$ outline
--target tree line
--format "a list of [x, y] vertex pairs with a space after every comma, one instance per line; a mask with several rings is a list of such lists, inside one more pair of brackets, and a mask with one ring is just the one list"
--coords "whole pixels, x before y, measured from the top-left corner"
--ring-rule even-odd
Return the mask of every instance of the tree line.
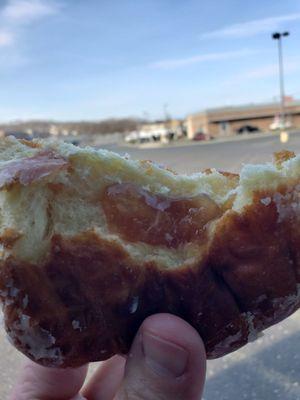
[[138, 125], [143, 121], [133, 118], [111, 118], [106, 120], [96, 121], [78, 121], [74, 122], [42, 121], [17, 121], [5, 124], [0, 124], [0, 130], [4, 131], [7, 134], [13, 134], [16, 132], [30, 132], [43, 135], [46, 135], [56, 130], [59, 134], [63, 131], [68, 131], [69, 133], [76, 132], [79, 134], [83, 134], [92, 135], [96, 134], [125, 133], [133, 131], [138, 129]]

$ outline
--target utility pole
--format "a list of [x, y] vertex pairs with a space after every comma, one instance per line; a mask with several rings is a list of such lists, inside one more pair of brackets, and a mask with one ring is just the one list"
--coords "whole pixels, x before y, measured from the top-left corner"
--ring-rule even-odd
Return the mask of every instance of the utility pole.
[[290, 35], [290, 33], [286, 31], [286, 32], [281, 33], [277, 32], [273, 33], [272, 37], [273, 39], [278, 41], [278, 52], [279, 70], [279, 74], [280, 96], [280, 124], [284, 130], [285, 126], [285, 99], [284, 78], [284, 72], [283, 59], [282, 42], [282, 38]]

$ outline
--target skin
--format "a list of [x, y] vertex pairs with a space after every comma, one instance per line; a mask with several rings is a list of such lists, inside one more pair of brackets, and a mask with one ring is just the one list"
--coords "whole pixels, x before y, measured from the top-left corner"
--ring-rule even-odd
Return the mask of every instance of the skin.
[[9, 400], [134, 400], [200, 400], [202, 395], [205, 380], [206, 360], [204, 345], [198, 334], [189, 324], [177, 317], [167, 314], [157, 314], [146, 319], [141, 326], [134, 340], [130, 351], [127, 357], [115, 356], [102, 363], [89, 382], [85, 382], [88, 367], [84, 366], [77, 369], [67, 369], [63, 370], [46, 368], [31, 362], [26, 363]]

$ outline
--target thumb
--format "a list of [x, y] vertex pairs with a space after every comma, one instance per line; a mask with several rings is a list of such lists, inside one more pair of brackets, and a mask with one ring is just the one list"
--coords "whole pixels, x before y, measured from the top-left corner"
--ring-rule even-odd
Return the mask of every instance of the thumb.
[[134, 341], [126, 363], [124, 380], [115, 400], [131, 399], [150, 400], [200, 400], [204, 385], [206, 365], [206, 356], [203, 343], [197, 332], [187, 323], [179, 318], [168, 314], [158, 314], [145, 319]]

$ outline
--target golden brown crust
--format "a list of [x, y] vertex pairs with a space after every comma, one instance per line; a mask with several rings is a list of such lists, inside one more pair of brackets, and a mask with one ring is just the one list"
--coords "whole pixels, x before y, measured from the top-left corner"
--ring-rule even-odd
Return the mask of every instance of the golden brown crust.
[[[65, 367], [74, 367], [93, 361], [106, 359], [116, 353], [127, 352], [138, 327], [147, 316], [159, 312], [170, 312], [183, 318], [196, 328], [204, 341], [208, 358], [219, 357], [244, 345], [262, 330], [288, 316], [299, 307], [300, 263], [300, 231], [292, 216], [281, 221], [278, 199], [280, 193], [283, 203], [296, 188], [282, 187], [278, 193], [268, 192], [256, 193], [253, 203], [240, 214], [230, 210], [216, 223], [211, 242], [207, 244], [204, 256], [197, 264], [171, 269], [163, 269], [153, 262], [138, 264], [116, 243], [101, 238], [93, 231], [69, 239], [59, 236], [53, 237], [51, 255], [46, 265], [40, 266], [25, 264], [11, 258], [2, 263], [0, 275], [0, 293], [5, 305], [4, 310], [7, 330], [14, 343], [24, 354], [45, 365]], [[41, 342], [40, 336], [44, 336], [44, 358], [38, 350], [32, 348], [32, 341]], [[22, 314], [30, 326], [30, 339], [26, 338], [22, 324]], [[4, 291], [9, 291], [9, 295], [3, 296]]]
[[0, 237], [0, 242], [5, 248], [10, 249], [15, 243], [22, 235], [18, 232], [11, 228], [6, 228]]
[[289, 193], [293, 192], [294, 188], [282, 188], [277, 193], [270, 192], [256, 193], [253, 204], [247, 207], [241, 215], [230, 210], [220, 223], [211, 248], [210, 257], [215, 270], [221, 277], [236, 301], [241, 313], [247, 313], [251, 318], [252, 327], [259, 332], [285, 318], [298, 309], [300, 305], [300, 278], [299, 257], [294, 257], [299, 250], [300, 231], [293, 217], [281, 220], [277, 201], [278, 195], [285, 196]]
[[290, 159], [295, 157], [297, 155], [293, 152], [288, 150], [282, 150], [282, 151], [274, 153], [274, 160], [276, 165], [281, 166], [282, 163]]
[[40, 148], [42, 147], [40, 143], [38, 142], [24, 139], [20, 139], [19, 142], [27, 146], [27, 147], [36, 148]]
[[[239, 178], [239, 174], [225, 171], [219, 170], [217, 171], [224, 176], [233, 180], [238, 180]], [[203, 172], [208, 175], [213, 174], [215, 172], [214, 169], [210, 168], [208, 168], [203, 171]]]

